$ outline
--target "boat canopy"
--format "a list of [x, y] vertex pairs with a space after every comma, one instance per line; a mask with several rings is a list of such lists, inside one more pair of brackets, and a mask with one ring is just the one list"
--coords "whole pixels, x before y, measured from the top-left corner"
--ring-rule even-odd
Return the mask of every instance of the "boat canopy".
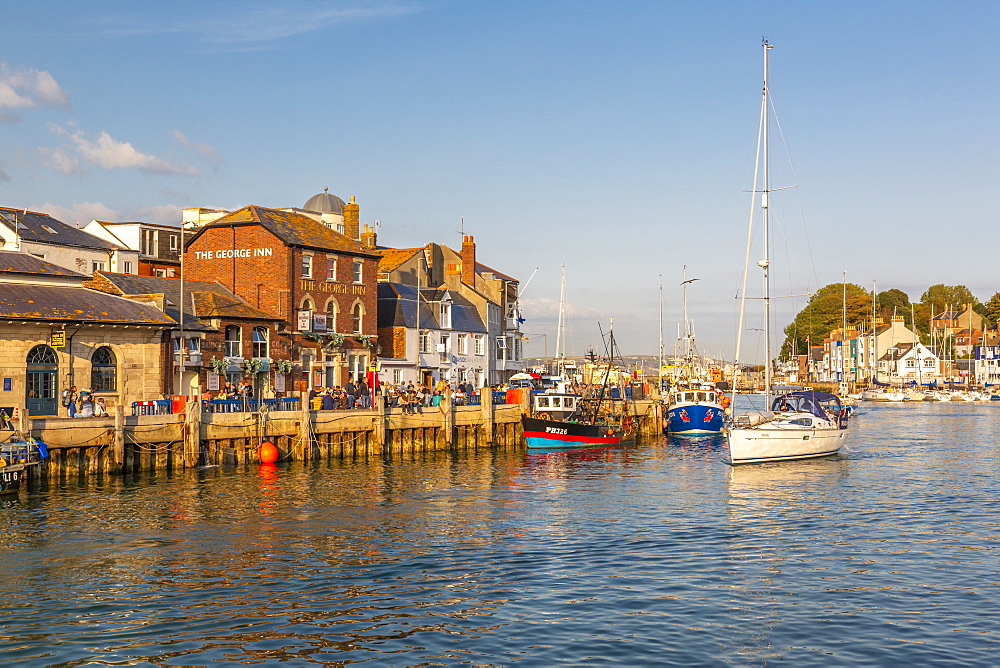
[[773, 400], [772, 411], [786, 411], [807, 412], [824, 419], [829, 417], [822, 404], [827, 403], [835, 403], [835, 416], [840, 414], [841, 403], [839, 397], [833, 394], [815, 391], [798, 391], [780, 395]]
[[877, 376], [873, 375], [871, 379], [872, 384], [878, 386], [884, 387], [888, 387], [892, 385], [889, 383], [882, 382], [878, 380]]

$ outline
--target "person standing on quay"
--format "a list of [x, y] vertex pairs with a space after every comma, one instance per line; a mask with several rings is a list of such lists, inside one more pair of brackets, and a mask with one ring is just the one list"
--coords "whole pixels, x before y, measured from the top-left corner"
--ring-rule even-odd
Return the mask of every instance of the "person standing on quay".
[[68, 409], [68, 416], [71, 418], [75, 416], [77, 408], [77, 402], [79, 397], [77, 387], [74, 385], [68, 389], [63, 391], [62, 396], [62, 405]]

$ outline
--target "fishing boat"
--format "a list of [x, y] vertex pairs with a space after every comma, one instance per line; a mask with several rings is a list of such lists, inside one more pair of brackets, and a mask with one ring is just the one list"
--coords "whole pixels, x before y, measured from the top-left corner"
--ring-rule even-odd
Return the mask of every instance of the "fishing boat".
[[684, 354], [684, 378], [671, 387], [666, 400], [666, 431], [671, 434], [685, 434], [690, 435], [720, 433], [724, 426], [725, 406], [729, 403], [728, 398], [717, 390], [715, 385], [693, 373], [695, 352], [694, 331], [687, 314], [687, 286], [697, 278], [687, 279], [686, 265], [683, 269], [683, 332]]
[[563, 449], [590, 448], [616, 445], [633, 440], [635, 429], [635, 418], [630, 399], [623, 388], [619, 398], [614, 398], [610, 381], [615, 360], [618, 356], [613, 330], [608, 336], [608, 358], [601, 385], [593, 385], [581, 392], [574, 392], [569, 381], [558, 382], [555, 388], [532, 394], [530, 415], [522, 415], [522, 427], [528, 449]]
[[48, 455], [46, 445], [40, 441], [13, 439], [0, 443], [0, 494], [16, 494], [21, 488], [29, 467], [37, 465]]
[[[822, 457], [838, 453], [845, 441], [846, 430], [842, 429], [840, 403], [836, 395], [807, 391], [785, 393], [765, 403], [771, 411], [738, 415], [727, 430], [731, 465]], [[752, 211], [756, 210], [759, 200], [762, 222], [763, 258], [757, 263], [763, 272], [763, 317], [765, 345], [765, 398], [770, 399], [772, 386], [772, 361], [770, 334], [770, 298], [769, 198], [772, 191], [770, 181], [769, 134], [770, 104], [768, 82], [769, 51], [773, 47], [765, 40], [763, 44], [763, 94], [759, 130], [758, 171], [762, 176], [761, 187], [755, 182], [752, 191]], [[745, 318], [746, 289], [753, 234], [748, 234], [736, 352], [737, 361], [740, 355]], [[752, 231], [754, 214], [750, 222]]]

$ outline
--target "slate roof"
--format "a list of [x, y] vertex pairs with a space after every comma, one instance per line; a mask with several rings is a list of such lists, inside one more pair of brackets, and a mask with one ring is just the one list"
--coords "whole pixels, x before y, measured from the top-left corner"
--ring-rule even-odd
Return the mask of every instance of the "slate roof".
[[[284, 319], [267, 313], [252, 306], [217, 282], [193, 281], [185, 280], [184, 285], [184, 328], [193, 331], [214, 331], [209, 324], [202, 322], [199, 318], [229, 318], [280, 321]], [[102, 272], [96, 272], [99, 276], [111, 284], [124, 295], [135, 296], [163, 294], [165, 299], [164, 310], [173, 320], [178, 320], [181, 282], [177, 279]]]
[[[418, 323], [416, 303], [417, 295], [417, 287], [396, 283], [384, 282], [378, 284], [378, 328], [398, 327], [415, 328]], [[450, 331], [486, 333], [487, 329], [474, 305], [459, 294], [450, 292], [452, 298], [451, 325]], [[441, 329], [439, 310], [434, 300], [445, 290], [421, 289], [419, 320], [420, 328]]]
[[250, 225], [260, 225], [266, 229], [287, 245], [322, 251], [329, 250], [341, 251], [354, 255], [376, 258], [381, 256], [380, 252], [356, 241], [303, 214], [293, 212], [276, 210], [254, 205], [249, 205], [225, 215], [213, 222], [200, 228], [185, 244], [186, 249], [208, 229]]
[[73, 286], [18, 285], [16, 290], [0, 290], [0, 318], [24, 320], [81, 322], [102, 324], [159, 325], [161, 329], [170, 329], [177, 325], [175, 321], [155, 307], [135, 302], [121, 297]]
[[88, 278], [86, 275], [66, 269], [24, 251], [0, 251], [0, 272], [7, 272], [30, 275], [47, 276], [56, 276], [80, 278]]
[[0, 225], [4, 225], [19, 235], [23, 241], [104, 250], [118, 250], [119, 246], [97, 237], [74, 226], [61, 222], [44, 213], [0, 207]]

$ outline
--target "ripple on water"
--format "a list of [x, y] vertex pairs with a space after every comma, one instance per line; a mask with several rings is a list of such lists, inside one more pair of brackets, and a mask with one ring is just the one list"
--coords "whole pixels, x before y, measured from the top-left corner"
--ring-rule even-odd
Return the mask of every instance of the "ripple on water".
[[854, 421], [844, 455], [823, 460], [743, 467], [728, 466], [724, 441], [678, 438], [581, 454], [535, 455], [506, 451], [280, 467], [277, 474], [221, 468], [172, 475], [49, 486], [0, 501], [1, 632], [7, 661], [26, 664], [143, 663], [200, 665], [218, 662], [375, 665], [488, 664], [765, 665], [782, 661], [789, 665], [996, 665], [1000, 613], [995, 573], [1000, 525], [995, 519], [1000, 441], [995, 408], [928, 405], [872, 409]]

